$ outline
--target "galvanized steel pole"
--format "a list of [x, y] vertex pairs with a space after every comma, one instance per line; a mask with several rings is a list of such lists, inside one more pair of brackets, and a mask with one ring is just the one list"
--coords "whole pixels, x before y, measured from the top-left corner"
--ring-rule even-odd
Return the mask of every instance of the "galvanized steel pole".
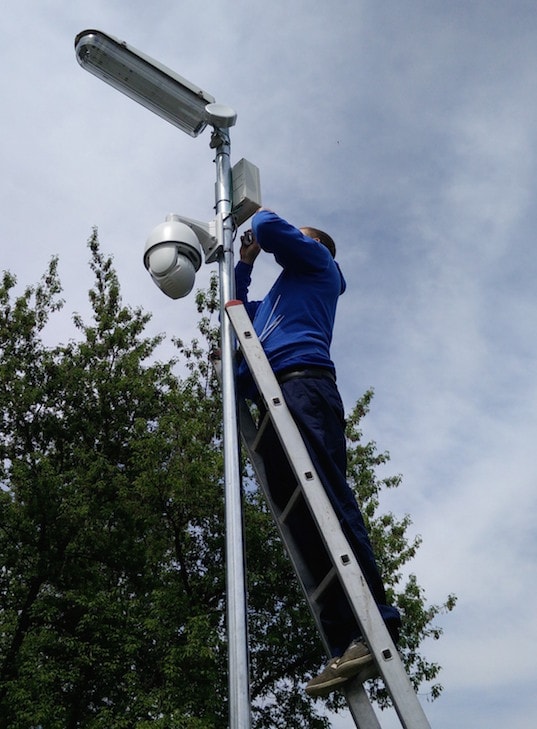
[[225, 523], [228, 657], [229, 681], [229, 711], [230, 729], [250, 729], [251, 723], [248, 654], [247, 619], [247, 594], [245, 570], [241, 476], [235, 365], [235, 340], [230, 321], [225, 312], [225, 304], [235, 298], [235, 287], [233, 253], [232, 184], [229, 129], [214, 128], [210, 147], [216, 149], [216, 183], [215, 196], [217, 239], [219, 245], [220, 309], [223, 419], [224, 459]]

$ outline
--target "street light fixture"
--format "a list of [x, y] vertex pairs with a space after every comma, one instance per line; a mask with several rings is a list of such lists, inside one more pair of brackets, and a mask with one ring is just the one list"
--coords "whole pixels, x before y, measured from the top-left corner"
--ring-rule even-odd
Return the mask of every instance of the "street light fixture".
[[205, 107], [215, 102], [215, 98], [171, 70], [137, 50], [113, 37], [96, 30], [85, 30], [75, 37], [75, 50], [78, 61], [83, 68], [93, 74], [193, 137], [197, 136], [205, 129], [207, 122]]
[[[227, 106], [215, 103], [214, 98], [164, 66], [117, 39], [95, 30], [85, 30], [75, 37], [76, 56], [81, 66], [193, 137], [198, 136], [209, 123], [213, 128], [210, 147], [216, 151], [215, 220], [205, 223], [172, 214], [149, 235], [144, 254], [144, 263], [155, 282], [167, 296], [175, 299], [185, 295], [192, 289], [196, 270], [200, 267], [202, 250], [207, 263], [218, 261], [220, 285], [220, 319], [224, 460], [226, 575], [230, 729], [248, 729], [251, 725], [248, 661], [246, 593], [239, 438], [238, 434], [234, 336], [224, 305], [235, 297], [233, 256], [234, 212], [229, 130], [236, 122], [236, 113]], [[237, 202], [238, 218], [242, 223], [259, 205], [255, 196], [242, 195], [243, 199]], [[248, 178], [241, 167], [241, 177]]]

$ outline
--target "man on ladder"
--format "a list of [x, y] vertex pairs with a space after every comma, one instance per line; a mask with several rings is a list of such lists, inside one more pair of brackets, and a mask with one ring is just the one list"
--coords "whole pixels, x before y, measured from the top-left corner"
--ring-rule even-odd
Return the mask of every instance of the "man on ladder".
[[[396, 608], [386, 604], [386, 594], [360, 510], [354, 495], [346, 480], [346, 448], [344, 411], [336, 383], [335, 369], [330, 357], [330, 347], [338, 298], [345, 290], [346, 284], [335, 258], [335, 246], [331, 237], [322, 231], [309, 227], [297, 229], [269, 210], [261, 209], [253, 218], [252, 231], [241, 237], [240, 260], [236, 266], [236, 295], [244, 304], [282, 390], [287, 405], [303, 438], [310, 456], [393, 640], [397, 641], [401, 616]], [[324, 670], [305, 687], [310, 696], [324, 696], [358, 673], [365, 675], [369, 666], [374, 676], [375, 667], [367, 645], [361, 638], [360, 629], [340, 585], [336, 582], [324, 602], [321, 619], [332, 657]], [[277, 504], [285, 505], [295, 484], [294, 474], [273, 430], [264, 436], [263, 443], [265, 468], [272, 497]], [[294, 515], [289, 525], [301, 555], [313, 575], [324, 569], [325, 551], [307, 508]], [[271, 289], [262, 301], [248, 301], [248, 292], [254, 263], [261, 250], [272, 254], [283, 270]], [[239, 368], [239, 385], [243, 395], [256, 400], [256, 390], [244, 362]]]

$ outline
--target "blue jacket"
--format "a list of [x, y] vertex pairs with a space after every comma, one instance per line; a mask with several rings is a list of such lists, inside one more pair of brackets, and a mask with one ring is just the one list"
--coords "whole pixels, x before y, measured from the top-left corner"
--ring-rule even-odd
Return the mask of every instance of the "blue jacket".
[[[338, 298], [345, 290], [346, 284], [339, 267], [326, 247], [317, 241], [304, 235], [297, 229], [270, 211], [263, 210], [254, 215], [252, 227], [256, 240], [264, 251], [272, 253], [283, 270], [269, 292], [262, 301], [248, 301], [248, 290], [251, 280], [252, 266], [240, 261], [235, 265], [236, 295], [245, 305], [273, 369], [276, 373], [296, 367], [324, 367], [334, 372], [334, 366], [330, 356], [330, 348]], [[248, 391], [251, 387], [246, 365], [242, 363], [239, 369], [239, 379], [242, 389]]]

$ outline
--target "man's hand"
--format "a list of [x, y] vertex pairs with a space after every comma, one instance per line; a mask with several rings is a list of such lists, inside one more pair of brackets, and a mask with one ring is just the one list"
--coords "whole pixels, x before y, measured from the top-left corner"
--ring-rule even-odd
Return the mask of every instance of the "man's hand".
[[259, 254], [261, 250], [259, 245], [253, 236], [252, 232], [249, 231], [241, 237], [240, 260], [249, 265], [253, 265], [255, 260]]

